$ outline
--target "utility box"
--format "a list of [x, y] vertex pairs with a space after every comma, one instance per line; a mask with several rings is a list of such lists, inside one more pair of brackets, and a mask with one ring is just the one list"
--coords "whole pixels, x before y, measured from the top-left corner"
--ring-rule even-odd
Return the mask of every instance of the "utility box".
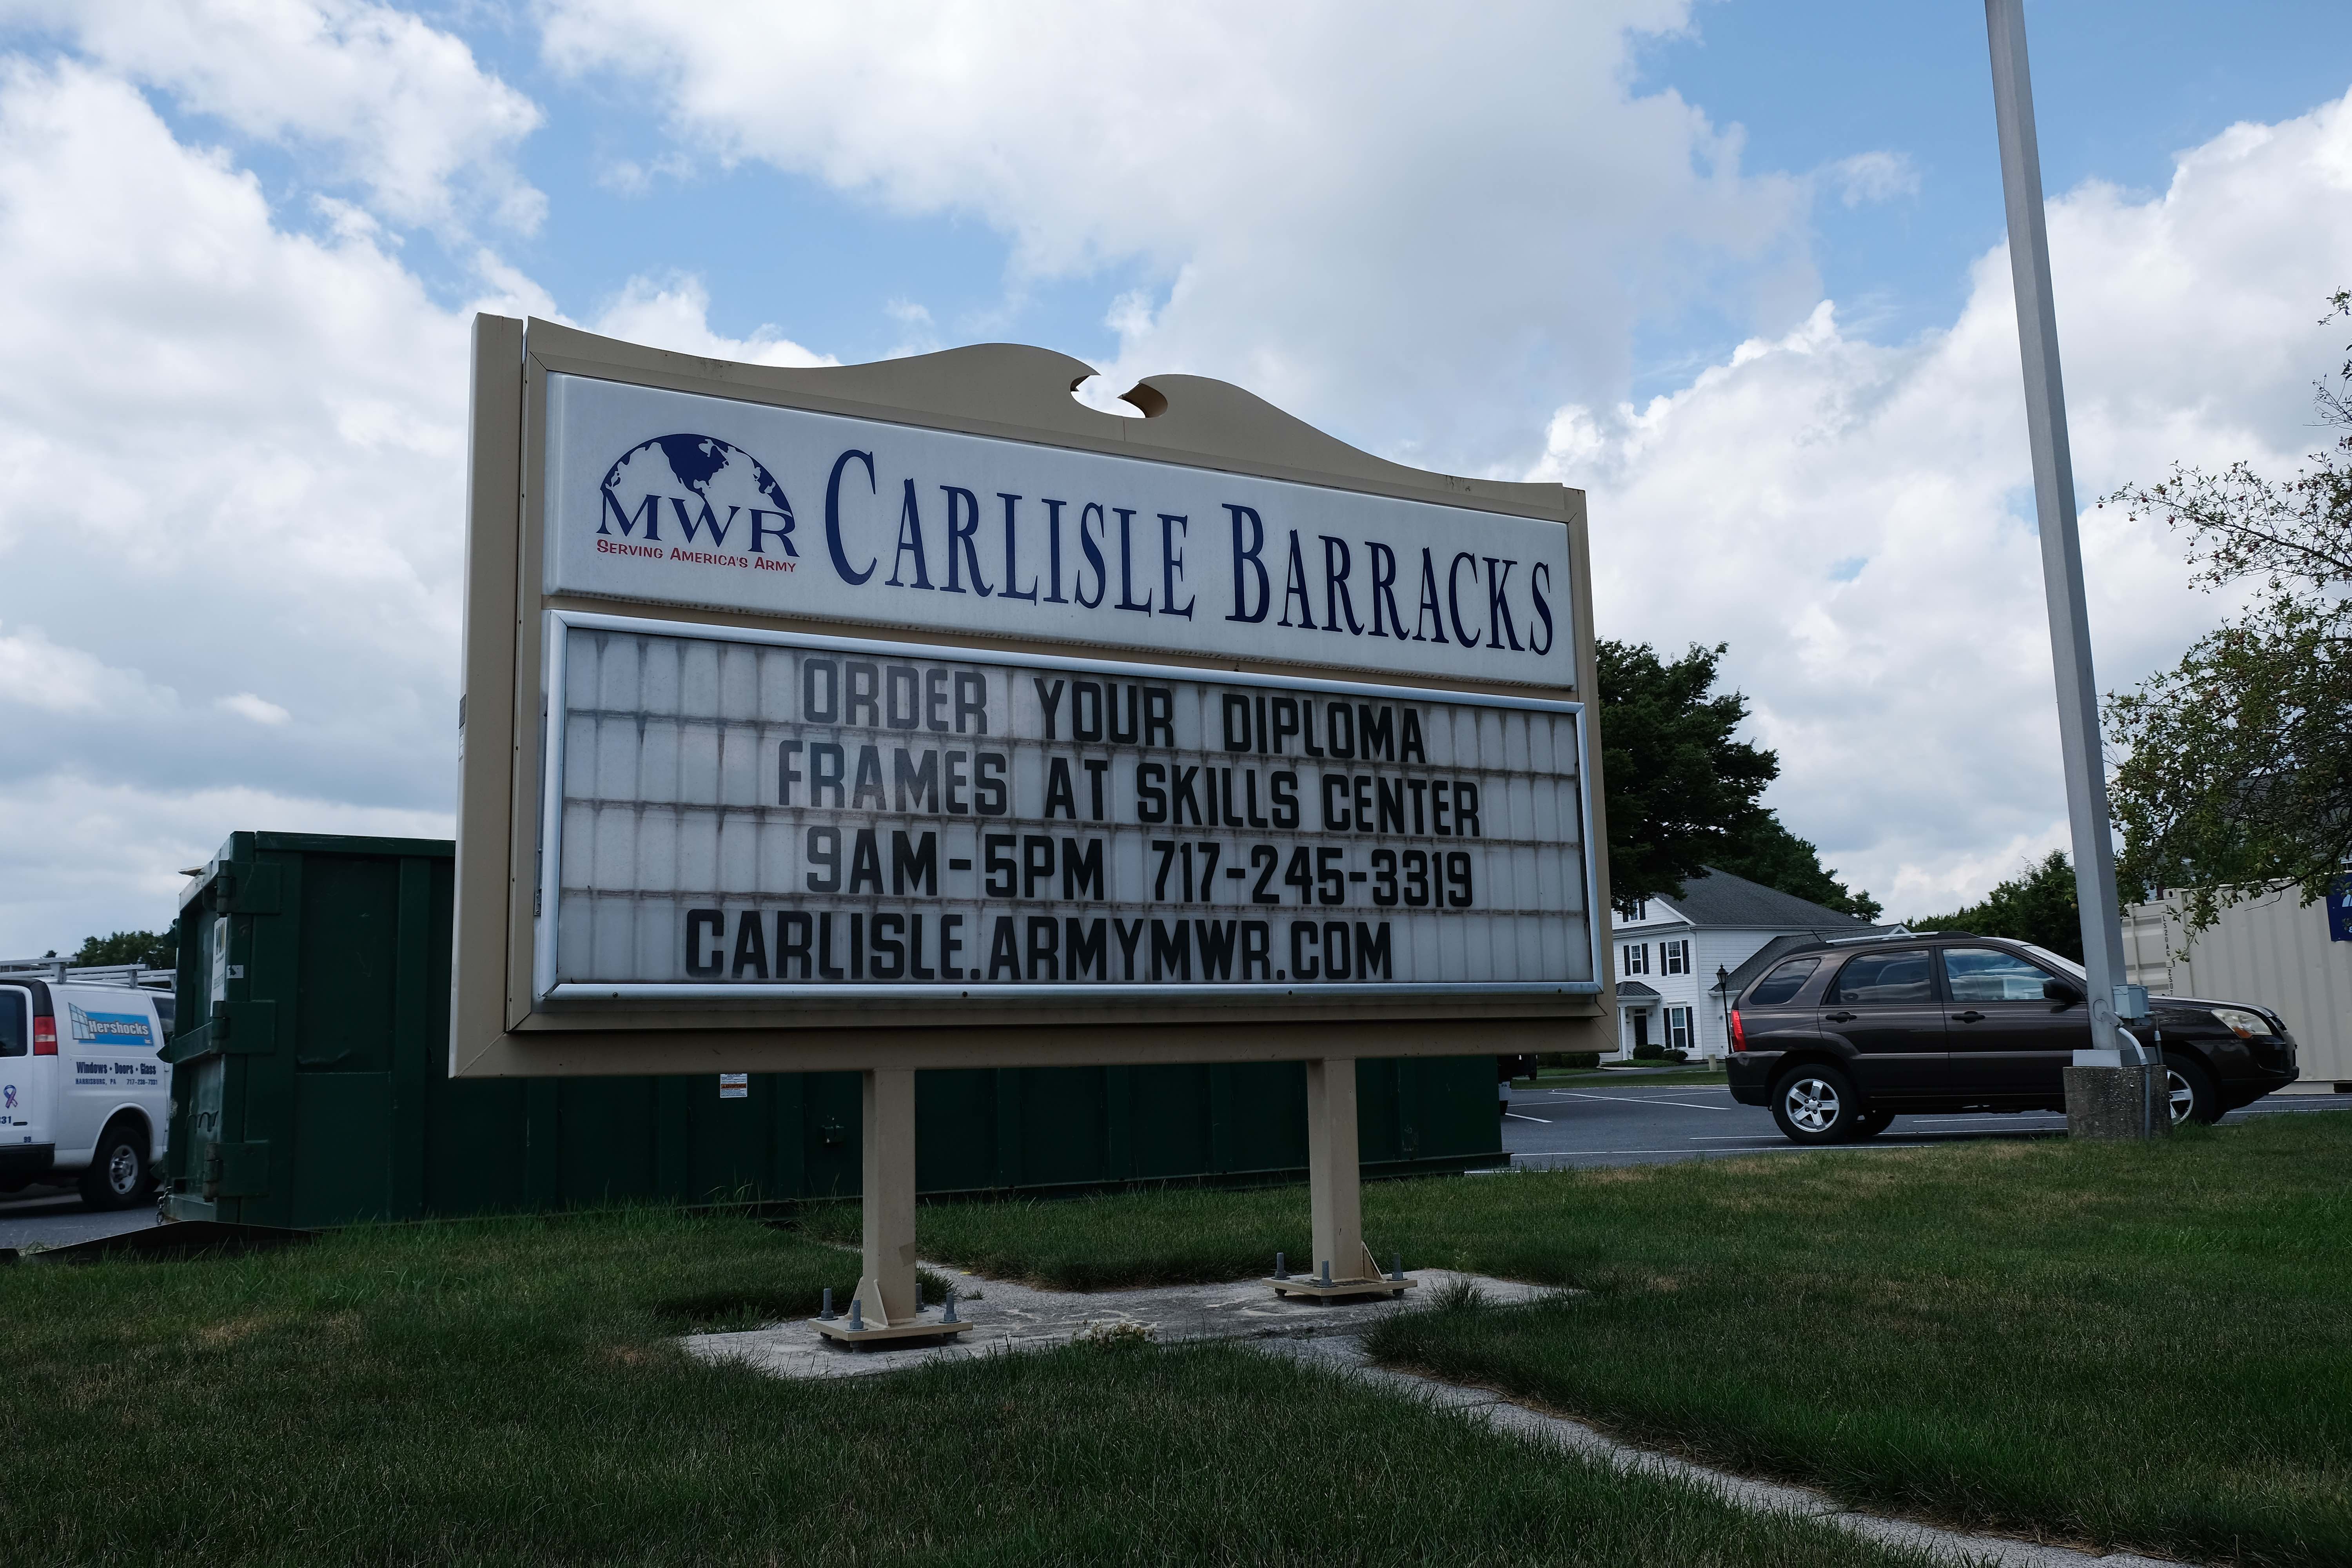
[[[697, 1203], [856, 1195], [861, 1173], [859, 1078], [854, 1073], [648, 1076], [454, 1080], [447, 1075], [455, 847], [447, 841], [248, 832], [235, 834], [182, 894], [167, 1207], [172, 1216], [305, 1228], [367, 1220], [537, 1211], [628, 1201]], [[930, 1070], [918, 1075], [919, 1188], [927, 1194], [1079, 1191], [1154, 1181], [1268, 1179], [1303, 1173], [1307, 1165], [1305, 1067], [1265, 1063]], [[1491, 1057], [1367, 1059], [1357, 1063], [1360, 1143], [1366, 1174], [1442, 1173], [1504, 1164], [1493, 1099]]]

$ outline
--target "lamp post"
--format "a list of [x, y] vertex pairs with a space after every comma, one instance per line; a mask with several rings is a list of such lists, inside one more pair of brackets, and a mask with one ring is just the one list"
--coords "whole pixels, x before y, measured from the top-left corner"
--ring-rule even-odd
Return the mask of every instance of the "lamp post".
[[2093, 1050], [2078, 1054], [2077, 1066], [2146, 1071], [2150, 1053], [2117, 1025], [2147, 1015], [2145, 989], [2126, 985], [2101, 738], [2054, 316], [2045, 219], [2021, 0], [1985, 0], [2046, 602], [2053, 646], [2064, 779], [2078, 895]]

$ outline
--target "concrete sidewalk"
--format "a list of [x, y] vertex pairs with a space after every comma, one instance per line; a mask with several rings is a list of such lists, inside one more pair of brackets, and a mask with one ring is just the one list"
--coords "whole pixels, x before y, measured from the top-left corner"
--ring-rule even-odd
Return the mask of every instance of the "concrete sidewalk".
[[740, 1332], [691, 1335], [682, 1341], [688, 1352], [707, 1360], [737, 1362], [786, 1378], [835, 1378], [872, 1374], [943, 1360], [961, 1360], [988, 1353], [1059, 1348], [1087, 1334], [1140, 1330], [1160, 1343], [1211, 1340], [1248, 1340], [1360, 1334], [1380, 1317], [1425, 1301], [1445, 1284], [1468, 1279], [1492, 1302], [1520, 1302], [1552, 1294], [1544, 1288], [1437, 1269], [1407, 1271], [1415, 1287], [1401, 1301], [1385, 1298], [1331, 1304], [1278, 1299], [1262, 1280], [1083, 1293], [1045, 1290], [1015, 1283], [980, 1279], [938, 1265], [924, 1265], [929, 1271], [958, 1279], [958, 1314], [974, 1329], [957, 1342], [900, 1349], [855, 1349], [823, 1339], [806, 1319]]

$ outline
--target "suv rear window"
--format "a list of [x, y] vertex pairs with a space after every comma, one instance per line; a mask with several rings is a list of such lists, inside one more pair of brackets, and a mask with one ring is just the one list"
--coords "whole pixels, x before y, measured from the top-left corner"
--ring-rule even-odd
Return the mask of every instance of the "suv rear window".
[[1927, 949], [1859, 953], [1847, 962], [1835, 981], [1829, 1001], [1841, 1004], [1885, 1005], [1931, 1002], [1935, 999], [1930, 972], [1930, 953]]
[[0, 1057], [16, 1057], [27, 1054], [29, 1033], [27, 994], [20, 991], [0, 990]]
[[1748, 996], [1747, 1005], [1753, 1007], [1773, 1006], [1786, 1004], [1797, 994], [1819, 966], [1822, 960], [1816, 957], [1791, 960], [1773, 970]]

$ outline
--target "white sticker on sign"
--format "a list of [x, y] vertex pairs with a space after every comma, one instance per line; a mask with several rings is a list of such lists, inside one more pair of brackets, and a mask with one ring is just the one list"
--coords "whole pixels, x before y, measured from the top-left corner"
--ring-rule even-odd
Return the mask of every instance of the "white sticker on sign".
[[748, 1098], [748, 1073], [721, 1073], [719, 1077], [719, 1099], [726, 1100]]

